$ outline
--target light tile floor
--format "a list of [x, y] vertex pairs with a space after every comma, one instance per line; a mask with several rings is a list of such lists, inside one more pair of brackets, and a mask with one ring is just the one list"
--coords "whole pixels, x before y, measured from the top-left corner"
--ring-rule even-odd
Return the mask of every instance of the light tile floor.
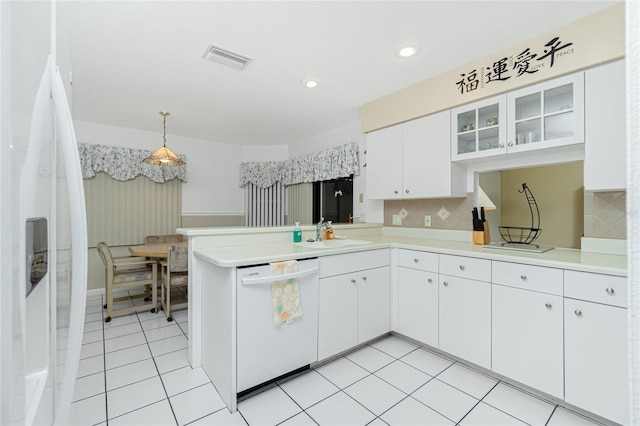
[[238, 412], [231, 414], [202, 369], [191, 369], [187, 360], [187, 311], [174, 313], [174, 322], [167, 322], [163, 313], [154, 314], [146, 312], [113, 318], [109, 324], [102, 321], [102, 296], [87, 298], [85, 333], [69, 424], [80, 425], [343, 425], [520, 425], [595, 425], [593, 421], [479, 372], [394, 336], [386, 337], [293, 378], [278, 383], [260, 393], [240, 402]]

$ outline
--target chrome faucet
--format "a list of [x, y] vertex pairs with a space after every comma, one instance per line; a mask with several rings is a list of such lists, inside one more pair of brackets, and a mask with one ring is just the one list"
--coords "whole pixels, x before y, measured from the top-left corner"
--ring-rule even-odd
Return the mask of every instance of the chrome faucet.
[[321, 241], [322, 239], [321, 233], [325, 225], [324, 219], [325, 218], [321, 217], [319, 222], [317, 223], [316, 228], [316, 241]]

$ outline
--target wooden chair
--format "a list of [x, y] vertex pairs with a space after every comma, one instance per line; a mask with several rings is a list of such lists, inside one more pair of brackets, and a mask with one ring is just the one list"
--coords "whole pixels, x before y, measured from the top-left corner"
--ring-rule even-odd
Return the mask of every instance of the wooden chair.
[[[157, 287], [153, 284], [157, 283], [157, 260], [144, 259], [139, 257], [129, 256], [112, 256], [110, 249], [107, 243], [103, 241], [97, 244], [97, 250], [105, 266], [105, 279], [106, 303], [103, 307], [107, 310], [104, 322], [110, 322], [112, 317], [122, 315], [148, 310], [153, 313], [156, 312], [158, 306], [157, 299]], [[145, 297], [145, 294], [136, 295], [130, 296], [114, 297], [114, 290], [123, 289], [132, 289], [141, 286], [150, 286], [151, 290], [151, 303], [123, 308], [115, 309], [113, 303], [128, 300], [131, 298]]]
[[161, 304], [162, 308], [165, 312], [168, 321], [173, 321], [172, 310], [184, 309], [188, 307], [188, 302], [181, 303], [172, 305], [171, 300], [171, 290], [180, 287], [187, 287], [188, 283], [188, 247], [172, 245], [169, 249], [167, 259], [160, 261], [161, 269]]

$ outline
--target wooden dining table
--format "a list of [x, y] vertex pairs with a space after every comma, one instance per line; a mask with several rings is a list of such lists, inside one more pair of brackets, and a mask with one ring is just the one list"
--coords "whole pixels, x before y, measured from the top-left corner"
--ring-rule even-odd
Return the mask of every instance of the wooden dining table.
[[130, 246], [129, 249], [130, 253], [134, 256], [146, 257], [155, 258], [162, 258], [166, 259], [168, 255], [168, 251], [171, 246], [175, 245], [179, 247], [186, 247], [189, 243], [185, 241], [183, 242], [174, 242], [158, 243], [134, 246]]

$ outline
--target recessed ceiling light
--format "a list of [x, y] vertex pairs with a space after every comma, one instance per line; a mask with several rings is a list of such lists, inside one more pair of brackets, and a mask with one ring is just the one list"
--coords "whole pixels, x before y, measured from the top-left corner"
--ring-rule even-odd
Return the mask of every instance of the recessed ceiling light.
[[404, 45], [399, 48], [397, 52], [400, 57], [410, 57], [414, 55], [417, 51], [416, 47], [412, 45]]
[[317, 87], [320, 83], [320, 82], [318, 79], [310, 78], [302, 81], [302, 85], [307, 88], [313, 88]]

